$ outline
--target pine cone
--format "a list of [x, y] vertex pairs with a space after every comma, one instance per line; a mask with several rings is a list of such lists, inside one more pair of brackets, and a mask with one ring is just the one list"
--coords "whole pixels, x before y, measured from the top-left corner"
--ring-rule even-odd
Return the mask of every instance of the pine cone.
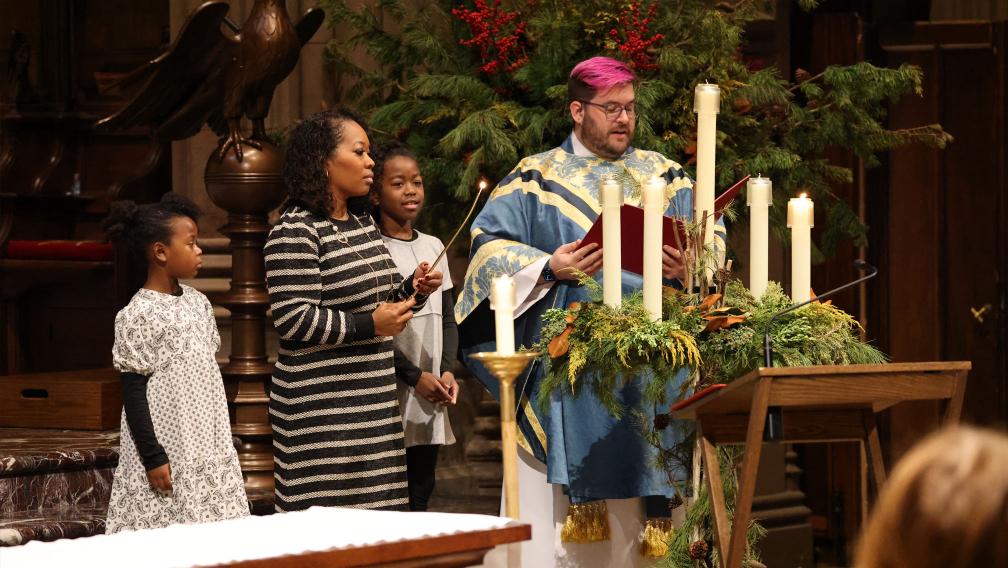
[[670, 510], [675, 509], [683, 505], [683, 501], [678, 492], [672, 496], [670, 500], [669, 505]]
[[667, 414], [656, 414], [654, 418], [654, 428], [659, 431], [667, 428], [670, 422], [670, 416]]
[[702, 560], [706, 558], [709, 551], [709, 547], [706, 541], [701, 539], [694, 542], [689, 545], [688, 552], [691, 559], [696, 560]]

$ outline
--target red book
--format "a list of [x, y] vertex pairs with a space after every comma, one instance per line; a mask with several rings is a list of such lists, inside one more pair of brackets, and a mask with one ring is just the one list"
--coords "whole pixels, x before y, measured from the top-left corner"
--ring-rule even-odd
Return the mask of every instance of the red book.
[[[643, 224], [644, 216], [642, 208], [625, 204], [620, 208], [621, 224], [621, 261], [622, 269], [639, 274], [643, 274]], [[685, 246], [687, 236], [685, 226], [681, 220], [663, 215], [662, 239], [664, 244], [679, 250], [679, 243]], [[579, 248], [593, 243], [602, 244], [602, 214], [598, 218], [583, 238]], [[677, 242], [675, 234], [678, 230], [680, 240]]]
[[[643, 208], [624, 204], [620, 209], [621, 223], [621, 260], [623, 269], [638, 274], [643, 274]], [[687, 240], [686, 226], [681, 219], [663, 216], [662, 243], [679, 251], [681, 243], [685, 247]], [[715, 199], [715, 219], [720, 219], [721, 213], [739, 193], [749, 176], [748, 175]], [[600, 214], [581, 242], [580, 248], [595, 243], [602, 246], [602, 214]], [[677, 231], [679, 236], [678, 241], [676, 237]]]

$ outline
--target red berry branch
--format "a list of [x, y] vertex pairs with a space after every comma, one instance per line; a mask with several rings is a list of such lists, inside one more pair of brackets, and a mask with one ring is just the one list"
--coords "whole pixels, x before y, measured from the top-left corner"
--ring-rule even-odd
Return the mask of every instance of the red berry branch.
[[645, 16], [641, 17], [642, 2], [638, 1], [631, 2], [619, 15], [619, 23], [623, 33], [615, 28], [610, 30], [609, 35], [616, 44], [617, 49], [630, 61], [632, 67], [638, 71], [658, 70], [658, 65], [654, 63], [654, 59], [652, 46], [664, 38], [664, 34], [656, 33], [648, 37], [649, 27], [654, 20], [654, 16], [658, 5], [657, 0], [650, 5]]
[[528, 62], [528, 57], [525, 53], [525, 22], [516, 21], [520, 14], [518, 11], [508, 11], [500, 8], [501, 0], [493, 0], [492, 4], [488, 4], [487, 0], [475, 0], [475, 9], [471, 10], [462, 6], [451, 10], [454, 15], [469, 26], [472, 38], [459, 40], [461, 45], [478, 48], [483, 65], [479, 69], [490, 76], [503, 71], [512, 72]]

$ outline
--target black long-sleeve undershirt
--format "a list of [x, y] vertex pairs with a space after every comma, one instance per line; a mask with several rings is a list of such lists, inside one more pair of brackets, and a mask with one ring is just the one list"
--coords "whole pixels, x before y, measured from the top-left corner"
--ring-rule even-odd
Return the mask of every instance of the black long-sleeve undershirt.
[[452, 289], [443, 291], [442, 307], [443, 315], [442, 321], [443, 323], [443, 345], [440, 369], [442, 373], [452, 370], [458, 357], [459, 341], [459, 337], [457, 325], [455, 321], [454, 312], [455, 299]]
[[149, 377], [137, 373], [123, 372], [121, 376], [121, 384], [122, 400], [127, 422], [139, 455], [145, 469], [149, 471], [170, 462], [167, 454], [157, 439], [151, 417], [149, 404], [146, 393]]

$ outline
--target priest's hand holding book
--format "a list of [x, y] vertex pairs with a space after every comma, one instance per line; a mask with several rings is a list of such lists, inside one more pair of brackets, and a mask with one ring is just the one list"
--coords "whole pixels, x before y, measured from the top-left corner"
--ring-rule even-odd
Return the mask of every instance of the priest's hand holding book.
[[602, 268], [602, 251], [599, 244], [593, 243], [581, 248], [580, 249], [581, 239], [562, 245], [556, 249], [548, 261], [543, 273], [540, 277], [540, 282], [554, 280], [578, 280], [580, 272], [592, 276]]
[[667, 245], [663, 245], [662, 256], [663, 261], [662, 272], [663, 278], [667, 280], [682, 280], [685, 276], [685, 268], [682, 257], [682, 253], [674, 247]]
[[[589, 243], [581, 248], [581, 239], [559, 246], [549, 260], [547, 266], [557, 280], [577, 280], [579, 271], [593, 277], [602, 267], [603, 252], [598, 243]], [[670, 280], [680, 279], [684, 277], [685, 271], [681, 252], [673, 246], [665, 245], [662, 252], [662, 274], [665, 279]], [[540, 277], [540, 282], [551, 280], [544, 275]]]

